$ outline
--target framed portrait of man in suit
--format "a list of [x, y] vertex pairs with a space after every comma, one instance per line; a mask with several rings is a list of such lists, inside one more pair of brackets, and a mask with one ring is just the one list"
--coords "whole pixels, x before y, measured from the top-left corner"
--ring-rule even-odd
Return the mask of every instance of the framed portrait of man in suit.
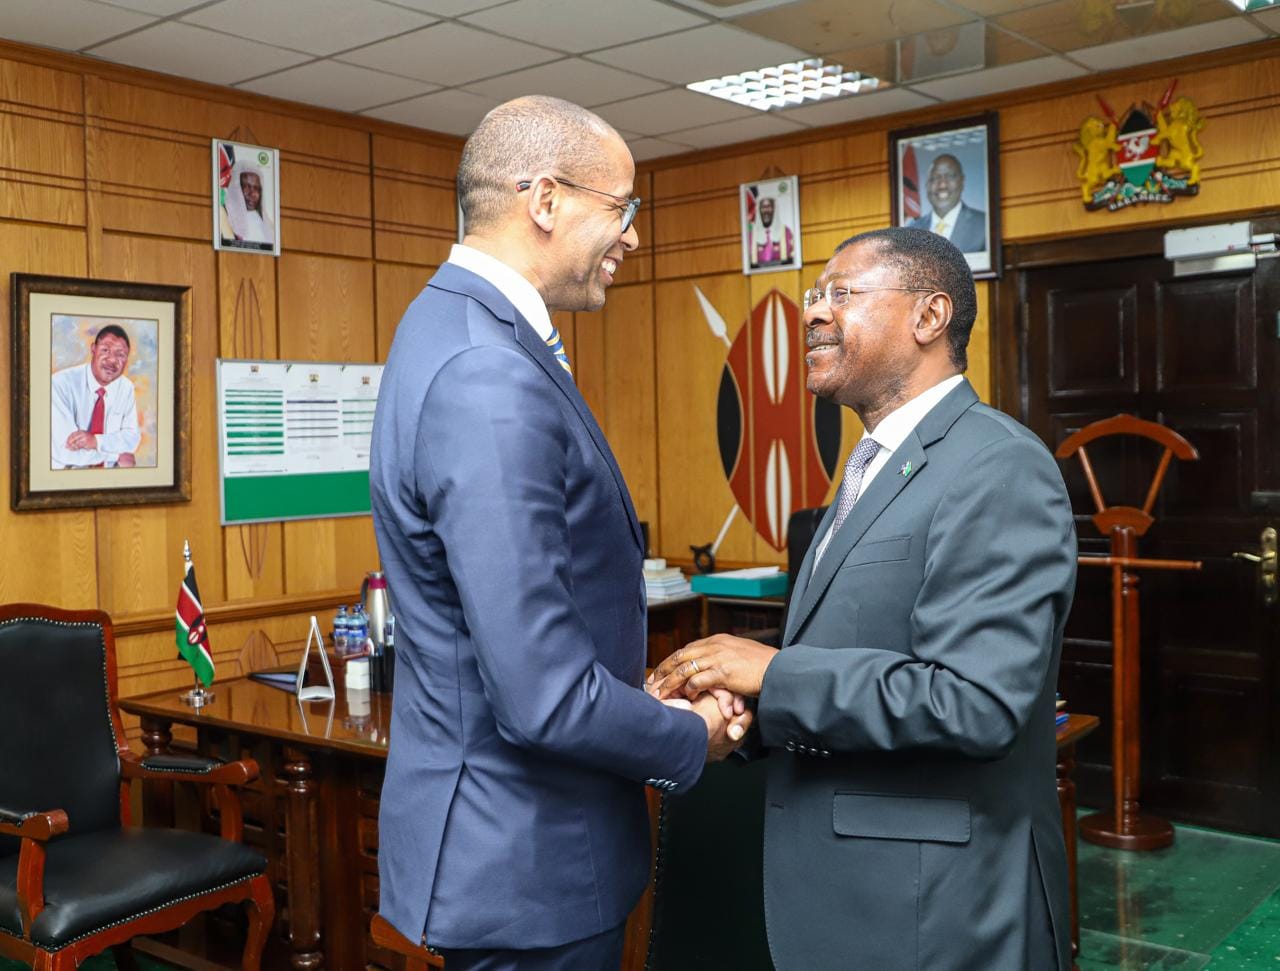
[[893, 131], [889, 134], [892, 222], [893, 226], [923, 228], [944, 235], [964, 253], [976, 279], [997, 278], [1000, 270], [1000, 203], [998, 161], [998, 124], [995, 112], [934, 125]]
[[744, 274], [798, 269], [801, 265], [801, 236], [799, 212], [798, 177], [789, 176], [742, 184], [740, 188], [740, 207]]

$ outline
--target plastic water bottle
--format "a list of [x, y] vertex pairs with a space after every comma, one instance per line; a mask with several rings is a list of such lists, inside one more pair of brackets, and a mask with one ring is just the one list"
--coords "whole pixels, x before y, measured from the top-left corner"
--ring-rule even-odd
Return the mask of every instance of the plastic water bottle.
[[359, 654], [363, 652], [365, 647], [365, 642], [368, 637], [368, 619], [362, 604], [353, 605], [350, 615], [350, 627], [348, 637], [348, 654]]
[[346, 605], [340, 605], [334, 620], [333, 638], [335, 651], [340, 657], [347, 653], [349, 641], [350, 622], [347, 613]]

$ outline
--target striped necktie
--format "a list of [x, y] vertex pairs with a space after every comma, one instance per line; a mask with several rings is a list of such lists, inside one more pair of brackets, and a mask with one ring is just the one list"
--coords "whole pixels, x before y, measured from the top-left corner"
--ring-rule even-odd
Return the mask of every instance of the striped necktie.
[[838, 497], [832, 526], [817, 548], [813, 562], [815, 572], [818, 563], [835, 533], [839, 530], [852, 510], [860, 494], [864, 473], [881, 447], [875, 440], [865, 436], [858, 444], [850, 455], [846, 464], [841, 488]]
[[564, 348], [563, 342], [557, 328], [553, 326], [550, 334], [545, 340], [545, 342], [566, 372], [572, 377], [572, 370]]

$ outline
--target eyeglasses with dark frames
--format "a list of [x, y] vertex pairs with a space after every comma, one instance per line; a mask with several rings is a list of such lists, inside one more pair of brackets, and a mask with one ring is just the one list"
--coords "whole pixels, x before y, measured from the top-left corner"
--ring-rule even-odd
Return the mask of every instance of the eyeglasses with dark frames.
[[[561, 177], [550, 177], [559, 184], [604, 196], [614, 201], [614, 207], [620, 211], [622, 215], [620, 233], [625, 233], [631, 226], [642, 203], [642, 199], [638, 197], [631, 198], [620, 196], [598, 189], [576, 183]], [[531, 180], [523, 180], [516, 185], [518, 193], [528, 190], [533, 184]]]
[[890, 287], [884, 286], [858, 287], [838, 286], [834, 283], [830, 283], [824, 288], [813, 287], [804, 291], [802, 298], [803, 309], [807, 310], [821, 300], [825, 300], [831, 309], [838, 309], [847, 304], [852, 297], [865, 293], [879, 291], [924, 292], [936, 292], [935, 288], [925, 287]]

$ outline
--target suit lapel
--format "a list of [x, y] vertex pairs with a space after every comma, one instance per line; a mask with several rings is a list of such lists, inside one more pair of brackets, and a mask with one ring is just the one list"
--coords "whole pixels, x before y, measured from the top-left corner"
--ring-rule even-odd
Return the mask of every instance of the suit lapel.
[[[811, 578], [801, 587], [801, 580], [808, 575], [816, 548], [833, 518], [836, 502], [832, 503], [804, 558], [782, 646], [790, 644], [814, 609], [845, 559], [868, 529], [894, 500], [916, 479], [927, 463], [927, 448], [942, 438], [958, 418], [979, 399], [966, 379], [944, 397], [918, 424], [880, 470], [829, 543]], [[908, 462], [910, 471], [904, 475]]]
[[516, 341], [543, 370], [574, 407], [602, 458], [610, 469], [637, 545], [642, 546], [642, 537], [637, 516], [623, 477], [605, 437], [572, 378], [532, 326], [493, 284], [471, 271], [447, 262], [439, 270], [430, 285], [477, 299], [495, 317], [512, 325]]

